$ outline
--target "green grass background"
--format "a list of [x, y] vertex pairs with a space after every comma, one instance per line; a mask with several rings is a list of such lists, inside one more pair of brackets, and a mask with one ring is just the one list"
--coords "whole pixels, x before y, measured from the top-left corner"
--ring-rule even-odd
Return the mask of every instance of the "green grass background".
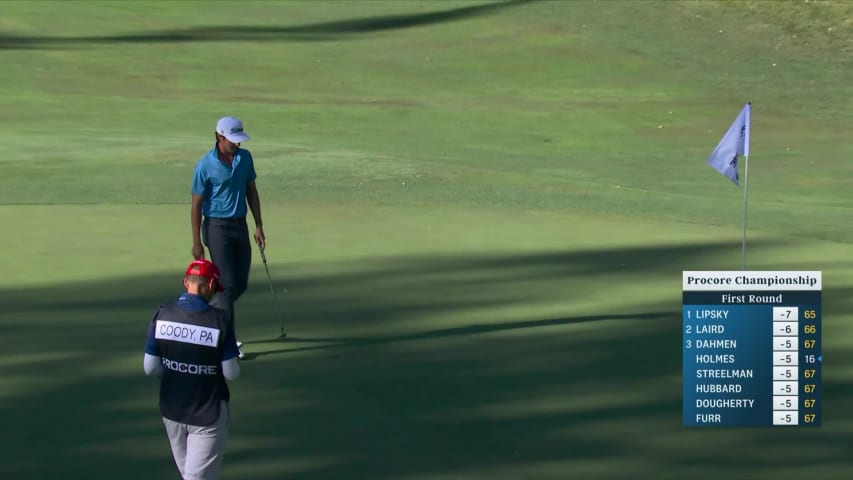
[[[847, 2], [711, 2], [575, 1], [505, 2], [4, 2], [0, 23], [0, 143], [5, 147], [0, 159], [0, 300], [5, 347], [0, 356], [0, 411], [7, 431], [0, 456], [0, 478], [175, 478], [156, 408], [157, 383], [140, 372], [145, 330], [155, 305], [176, 297], [190, 249], [188, 191], [193, 164], [210, 146], [214, 121], [230, 113], [244, 119], [258, 170], [272, 278], [286, 312], [290, 341], [275, 341], [279, 322], [257, 257], [248, 294], [239, 302], [238, 330], [253, 358], [232, 388], [232, 430], [223, 473], [225, 478], [496, 478], [846, 478], [853, 467], [850, 454], [853, 365], [850, 288], [853, 284], [849, 126], [853, 117], [853, 7]], [[743, 193], [704, 162], [745, 101], [753, 102], [747, 264], [750, 269], [823, 271], [823, 426], [818, 430], [681, 428], [681, 270], [740, 268]]]

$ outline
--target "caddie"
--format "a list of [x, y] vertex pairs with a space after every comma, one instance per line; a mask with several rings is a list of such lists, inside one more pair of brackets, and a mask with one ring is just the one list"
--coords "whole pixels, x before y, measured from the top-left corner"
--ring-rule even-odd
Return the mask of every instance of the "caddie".
[[213, 480], [218, 478], [226, 443], [230, 419], [229, 406], [230, 394], [227, 382], [235, 380], [240, 374], [237, 344], [232, 315], [227, 311], [208, 305], [214, 294], [221, 290], [219, 269], [211, 261], [200, 259], [189, 264], [183, 281], [186, 291], [174, 302], [159, 306], [149, 327], [143, 362], [145, 374], [160, 377], [159, 406], [175, 462], [183, 480]]

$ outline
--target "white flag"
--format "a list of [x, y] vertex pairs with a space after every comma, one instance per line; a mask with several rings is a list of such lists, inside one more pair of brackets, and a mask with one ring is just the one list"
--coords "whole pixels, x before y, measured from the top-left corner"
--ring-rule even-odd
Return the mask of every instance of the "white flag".
[[738, 166], [738, 157], [741, 155], [749, 156], [750, 114], [751, 104], [747, 103], [743, 108], [738, 116], [731, 125], [710, 156], [707, 161], [713, 168], [730, 179], [735, 185], [739, 185]]

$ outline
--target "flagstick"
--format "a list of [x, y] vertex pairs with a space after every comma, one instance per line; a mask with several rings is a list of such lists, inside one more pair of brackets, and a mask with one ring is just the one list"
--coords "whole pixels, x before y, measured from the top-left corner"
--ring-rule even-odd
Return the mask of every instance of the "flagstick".
[[742, 270], [745, 270], [746, 237], [747, 221], [747, 210], [748, 188], [748, 155], [745, 155], [744, 182], [744, 201], [743, 224], [742, 258]]

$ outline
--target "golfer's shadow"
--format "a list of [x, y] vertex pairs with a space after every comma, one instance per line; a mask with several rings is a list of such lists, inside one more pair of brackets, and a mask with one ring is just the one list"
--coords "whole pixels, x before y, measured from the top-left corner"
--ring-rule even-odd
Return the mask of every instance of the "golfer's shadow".
[[[321, 342], [326, 343], [329, 339], [318, 339], [302, 338], [290, 336], [285, 336], [279, 335], [279, 336], [267, 339], [244, 341], [243, 345], [274, 343], [280, 342], [281, 343], [293, 343], [316, 342]], [[240, 361], [248, 361], [253, 360], [268, 353], [269, 352], [244, 352], [244, 356]], [[283, 350], [284, 351], [288, 351], [291, 349]]]
[[344, 338], [304, 338], [286, 335], [286, 336], [278, 335], [280, 336], [265, 339], [251, 340], [243, 342], [244, 345], [271, 343], [282, 342], [305, 343], [330, 342], [334, 341], [347, 340]]
[[408, 341], [414, 341], [466, 335], [471, 335], [518, 329], [522, 329], [598, 321], [629, 319], [637, 319], [648, 320], [670, 317], [678, 317], [681, 313], [674, 311], [659, 311], [636, 314], [610, 314], [552, 318], [548, 319], [507, 322], [499, 324], [482, 324], [432, 330], [409, 334], [399, 335], [356, 337], [303, 337], [281, 336], [265, 340], [256, 340], [244, 342], [245, 345], [271, 343], [288, 343], [295, 344], [293, 348], [286, 348], [255, 352], [246, 352], [245, 359], [253, 359], [268, 355], [351, 347], [362, 347]]

